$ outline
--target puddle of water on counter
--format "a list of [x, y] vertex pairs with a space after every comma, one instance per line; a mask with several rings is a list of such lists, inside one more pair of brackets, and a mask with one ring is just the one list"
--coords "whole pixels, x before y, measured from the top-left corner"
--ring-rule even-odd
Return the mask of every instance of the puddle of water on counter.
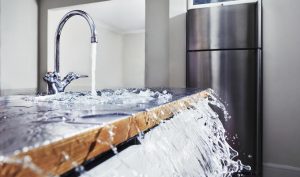
[[153, 91], [149, 89], [120, 89], [116, 90], [109, 90], [97, 91], [97, 95], [93, 95], [88, 92], [67, 92], [59, 93], [54, 95], [50, 95], [35, 97], [31, 97], [23, 98], [27, 101], [30, 101], [36, 103], [41, 103], [45, 102], [53, 104], [62, 104], [66, 105], [82, 104], [91, 106], [98, 104], [117, 104], [121, 105], [128, 104], [138, 104], [147, 103], [151, 101], [155, 101], [161, 104], [168, 102], [172, 99], [172, 95], [165, 90], [161, 92], [157, 91]]

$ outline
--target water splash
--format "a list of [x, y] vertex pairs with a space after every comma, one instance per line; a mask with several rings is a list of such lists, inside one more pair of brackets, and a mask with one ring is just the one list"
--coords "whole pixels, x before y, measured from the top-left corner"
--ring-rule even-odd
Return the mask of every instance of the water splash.
[[[133, 176], [154, 177], [158, 176], [169, 177], [177, 177], [181, 176], [188, 177], [229, 177], [233, 174], [245, 170], [251, 170], [250, 166], [243, 165], [241, 161], [235, 158], [238, 156], [238, 152], [233, 149], [226, 141], [225, 130], [221, 122], [218, 114], [213, 110], [216, 108], [223, 110], [226, 119], [230, 117], [223, 104], [217, 99], [212, 90], [210, 94], [206, 99], [197, 100], [188, 108], [182, 106], [182, 111], [174, 112], [174, 117], [169, 120], [163, 121], [156, 128], [145, 134], [141, 133], [138, 138], [141, 144], [133, 148], [130, 155], [126, 154], [122, 156], [123, 152], [119, 153], [113, 151], [117, 154], [113, 162], [120, 162], [115, 165], [109, 165], [103, 164], [87, 173], [91, 176], [102, 176], [129, 177]], [[99, 175], [101, 170], [103, 175]], [[102, 171], [106, 168], [105, 172]]]
[[91, 94], [95, 96], [96, 94], [97, 96], [96, 89], [96, 61], [97, 47], [97, 43], [92, 43], [91, 46], [91, 62], [92, 60], [91, 64], [92, 62], [91, 66], [92, 70], [91, 68]]
[[88, 92], [64, 92], [53, 95], [42, 96], [38, 97], [29, 97], [23, 98], [27, 101], [30, 101], [36, 103], [43, 103], [47, 102], [53, 104], [67, 105], [71, 105], [82, 104], [91, 106], [93, 105], [102, 104], [100, 105], [107, 104], [125, 105], [129, 104], [136, 105], [140, 104], [147, 103], [154, 101], [158, 104], [163, 104], [170, 101], [172, 98], [172, 94], [165, 90], [161, 92], [157, 91], [153, 91], [149, 89], [131, 89], [133, 90], [125, 89], [120, 89], [116, 90], [104, 90], [100, 92], [96, 93], [96, 95], [92, 95]]

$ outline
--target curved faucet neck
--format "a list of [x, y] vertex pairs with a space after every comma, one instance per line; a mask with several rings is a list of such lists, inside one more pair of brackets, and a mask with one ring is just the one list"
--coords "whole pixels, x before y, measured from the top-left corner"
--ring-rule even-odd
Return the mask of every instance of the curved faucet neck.
[[60, 38], [62, 29], [67, 21], [73, 16], [78, 15], [83, 17], [84, 18], [85, 18], [89, 25], [91, 32], [91, 43], [96, 43], [98, 42], [97, 38], [96, 29], [94, 22], [90, 16], [85, 12], [80, 10], [74, 10], [69, 12], [62, 18], [62, 19], [60, 22], [58, 27], [56, 31], [55, 46], [55, 72], [59, 73], [60, 69]]

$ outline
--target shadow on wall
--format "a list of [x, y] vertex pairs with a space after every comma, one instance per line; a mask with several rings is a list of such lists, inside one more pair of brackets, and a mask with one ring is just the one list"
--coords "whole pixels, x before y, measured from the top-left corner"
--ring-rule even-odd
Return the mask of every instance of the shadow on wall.
[[170, 87], [185, 88], [186, 86], [186, 24], [186, 14], [184, 13], [173, 17], [170, 17], [169, 22], [169, 54], [169, 83]]

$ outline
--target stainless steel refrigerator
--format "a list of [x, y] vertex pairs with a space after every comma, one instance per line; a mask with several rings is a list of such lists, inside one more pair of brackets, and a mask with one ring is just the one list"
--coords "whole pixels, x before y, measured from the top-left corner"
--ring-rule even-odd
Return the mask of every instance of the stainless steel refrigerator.
[[[253, 171], [249, 172], [242, 172], [246, 175], [255, 176], [261, 176], [261, 160], [262, 156], [261, 151], [261, 91], [262, 87], [261, 74], [262, 61], [261, 32], [261, 7], [259, 2], [251, 2], [250, 3], [226, 5], [192, 9], [188, 10], [187, 19], [187, 87], [195, 87], [204, 89], [209, 88], [213, 88], [226, 105], [228, 110], [231, 115], [231, 119], [224, 123], [227, 133], [229, 142], [239, 153], [238, 159], [241, 159], [244, 164], [251, 165]], [[237, 136], [237, 141], [232, 137]]]

